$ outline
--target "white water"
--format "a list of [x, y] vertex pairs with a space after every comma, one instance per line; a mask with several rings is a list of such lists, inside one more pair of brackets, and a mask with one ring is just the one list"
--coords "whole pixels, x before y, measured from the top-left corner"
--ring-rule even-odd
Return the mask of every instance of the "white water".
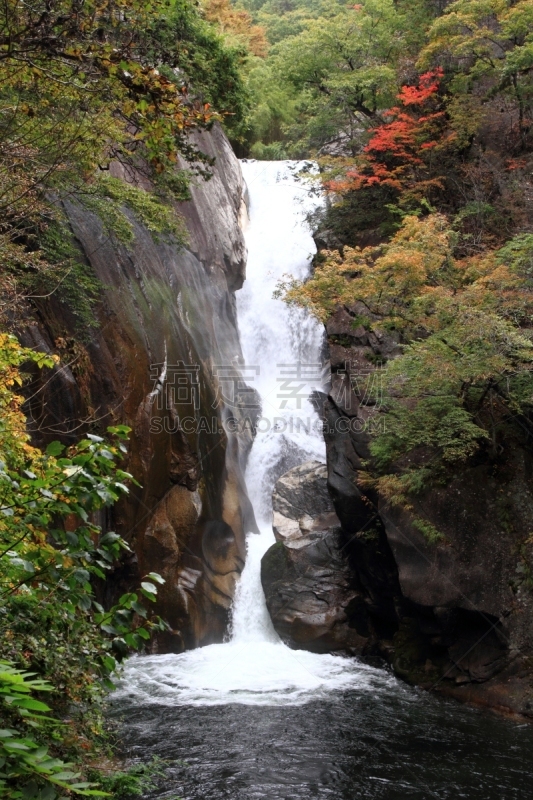
[[[308, 186], [294, 175], [300, 165], [295, 162], [251, 162], [242, 162], [250, 197], [250, 219], [246, 232], [248, 251], [247, 279], [237, 301], [240, 334], [246, 366], [245, 377], [259, 391], [262, 402], [262, 419], [250, 456], [245, 480], [261, 532], [247, 536], [247, 561], [237, 588], [232, 614], [231, 639], [226, 643], [204, 647], [179, 655], [133, 657], [127, 662], [117, 695], [134, 695], [138, 703], [173, 705], [220, 705], [234, 702], [255, 705], [300, 704], [350, 686], [368, 692], [395, 681], [385, 673], [351, 659], [292, 650], [280, 641], [269, 618], [260, 581], [261, 558], [274, 541], [271, 525], [271, 490], [276, 479], [291, 467], [311, 458], [325, 462], [325, 445], [319, 433], [318, 418], [308, 398], [310, 392], [321, 387], [318, 366], [322, 341], [321, 328], [303, 310], [291, 309], [271, 296], [279, 279], [287, 273], [301, 279], [307, 275], [314, 244], [304, 217], [320, 200], [309, 195]], [[290, 380], [289, 389], [305, 384], [292, 399], [282, 379]]]
[[[238, 324], [246, 369], [245, 376], [260, 393], [262, 406], [262, 417], [249, 459], [246, 477], [247, 487], [259, 524], [270, 526], [272, 488], [278, 477], [292, 467], [312, 458], [325, 463], [325, 445], [319, 430], [320, 422], [309, 400], [311, 391], [322, 388], [321, 354], [323, 329], [305, 310], [287, 307], [281, 300], [272, 298], [278, 282], [288, 275], [302, 280], [309, 274], [310, 260], [316, 249], [304, 217], [322, 201], [309, 193], [309, 182], [298, 178], [299, 162], [252, 162], [243, 162], [243, 171], [250, 197], [250, 219], [245, 233], [248, 250], [247, 277], [243, 288], [237, 295]], [[252, 374], [259, 368], [259, 375]]]

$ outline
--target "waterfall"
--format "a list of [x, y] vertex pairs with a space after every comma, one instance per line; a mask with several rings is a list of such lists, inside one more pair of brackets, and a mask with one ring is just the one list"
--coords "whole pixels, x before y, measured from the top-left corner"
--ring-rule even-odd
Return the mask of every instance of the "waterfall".
[[232, 612], [232, 640], [237, 641], [277, 641], [264, 601], [260, 579], [260, 558], [274, 542], [271, 524], [271, 497], [275, 481], [290, 468], [311, 459], [325, 461], [325, 446], [320, 431], [320, 420], [309, 399], [312, 392], [322, 388], [321, 356], [323, 328], [303, 309], [288, 307], [282, 300], [272, 297], [278, 284], [287, 274], [302, 280], [308, 275], [312, 256], [316, 249], [305, 218], [321, 200], [309, 193], [309, 181], [298, 177], [306, 162], [277, 162], [243, 161], [242, 168], [249, 195], [249, 220], [245, 233], [248, 250], [247, 277], [243, 288], [237, 295], [237, 314], [241, 344], [245, 361], [245, 379], [251, 378], [261, 400], [261, 415], [246, 472], [246, 485], [260, 529], [260, 536], [248, 535], [246, 564], [237, 589]]
[[322, 200], [309, 193], [309, 181], [298, 177], [305, 164], [300, 162], [243, 162], [243, 171], [250, 198], [250, 218], [245, 234], [248, 249], [247, 276], [244, 287], [237, 295], [238, 326], [246, 367], [245, 378], [249, 373], [261, 398], [262, 415], [248, 464], [246, 478], [248, 492], [260, 525], [271, 527], [271, 495], [275, 480], [290, 468], [312, 458], [325, 462], [325, 446], [320, 430], [320, 421], [309, 399], [311, 391], [322, 388], [321, 354], [324, 329], [303, 309], [289, 306], [272, 296], [279, 282], [287, 275], [301, 280], [309, 275], [310, 261], [316, 249], [305, 218]]
[[245, 477], [261, 533], [248, 534], [246, 563], [235, 593], [228, 641], [176, 655], [133, 656], [127, 662], [114, 699], [125, 754], [137, 764], [158, 756], [164, 774], [144, 796], [164, 800], [179, 796], [191, 800], [259, 800], [331, 800], [335, 798], [461, 798], [493, 800], [531, 796], [533, 728], [446, 702], [398, 682], [391, 672], [362, 664], [359, 660], [290, 649], [278, 638], [268, 614], [260, 581], [261, 557], [274, 540], [271, 525], [271, 490], [276, 478], [288, 468], [309, 458], [324, 460], [324, 445], [314, 422], [317, 418], [308, 399], [309, 392], [320, 387], [320, 375], [309, 373], [289, 385], [300, 387], [299, 397], [290, 397], [278, 365], [318, 364], [321, 346], [321, 329], [303, 311], [288, 308], [271, 294], [285, 272], [301, 278], [307, 274], [313, 243], [303, 218], [318, 200], [308, 196], [306, 184], [297, 178], [297, 163], [243, 162], [243, 169], [250, 195], [250, 218], [246, 233], [249, 254], [245, 287], [237, 293], [238, 322], [244, 358], [243, 375], [261, 398], [261, 414]]
[[219, 705], [237, 702], [254, 705], [300, 704], [346, 686], [371, 689], [376, 671], [353, 659], [289, 649], [278, 637], [269, 618], [260, 579], [261, 556], [275, 542], [271, 525], [271, 493], [276, 479], [288, 469], [309, 459], [325, 461], [325, 447], [320, 432], [320, 422], [308, 396], [321, 387], [320, 353], [322, 344], [322, 329], [304, 310], [291, 308], [272, 296], [278, 282], [286, 273], [302, 280], [308, 274], [314, 245], [305, 217], [321, 200], [309, 193], [309, 181], [298, 176], [304, 163], [244, 161], [243, 170], [250, 197], [250, 218], [246, 232], [248, 250], [247, 279], [237, 299], [238, 322], [245, 362], [243, 369], [245, 380], [256, 389], [261, 399], [261, 414], [246, 473], [247, 486], [261, 532], [247, 534], [247, 560], [234, 599], [229, 641], [180, 654], [134, 657], [127, 662], [117, 694], [134, 695], [137, 702], [169, 704]]

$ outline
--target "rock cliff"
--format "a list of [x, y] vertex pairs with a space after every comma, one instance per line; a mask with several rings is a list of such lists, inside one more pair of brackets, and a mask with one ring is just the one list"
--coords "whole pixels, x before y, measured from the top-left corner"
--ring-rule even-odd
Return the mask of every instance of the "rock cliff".
[[104, 523], [124, 536], [133, 548], [133, 555], [110, 580], [107, 593], [122, 592], [134, 577], [156, 570], [167, 580], [159, 594], [158, 608], [173, 628], [154, 645], [161, 650], [177, 651], [222, 639], [236, 580], [242, 568], [244, 556], [244, 530], [254, 529], [253, 513], [244, 488], [243, 469], [251, 438], [244, 433], [232, 433], [231, 419], [239, 415], [232, 378], [225, 381], [219, 375], [233, 375], [242, 358], [236, 324], [234, 291], [243, 284], [247, 254], [239, 220], [245, 210], [241, 169], [222, 130], [215, 126], [211, 132], [198, 134], [199, 149], [216, 159], [211, 180], [193, 185], [191, 201], [176, 205], [188, 228], [189, 245], [181, 247], [171, 241], [158, 241], [131, 215], [135, 233], [134, 243], [126, 248], [106, 233], [100, 219], [81, 205], [70, 201], [66, 209], [76, 244], [103, 287], [98, 314], [100, 324], [80, 338], [70, 311], [50, 298], [20, 330], [23, 343], [48, 352], [59, 352], [63, 363], [51, 374], [33, 383], [29, 407], [35, 439], [42, 443], [57, 437], [69, 442], [88, 430], [98, 433], [110, 424], [125, 423], [132, 427], [131, 446], [126, 467], [140, 483]]
[[[531, 622], [533, 607], [533, 552], [531, 522], [533, 509], [532, 456], [527, 436], [502, 442], [496, 460], [483, 456], [459, 472], [449, 485], [430, 489], [416, 497], [411, 512], [393, 507], [359, 483], [358, 476], [368, 453], [373, 420], [379, 418], [373, 400], [358, 389], [358, 375], [372, 371], [377, 360], [395, 355], [396, 340], [373, 324], [371, 331], [357, 324], [360, 308], [339, 308], [327, 324], [332, 380], [331, 390], [324, 403], [324, 427], [327, 449], [327, 485], [338, 520], [317, 522], [319, 514], [314, 497], [322, 497], [324, 480], [312, 463], [290, 472], [279, 480], [274, 495], [274, 525], [278, 542], [264, 557], [262, 575], [268, 606], [278, 632], [291, 646], [318, 649], [343, 650], [366, 657], [381, 657], [389, 662], [397, 674], [412, 683], [479, 705], [528, 718], [533, 717], [533, 639]], [[413, 523], [418, 516], [429, 521], [442, 535], [432, 542]], [[286, 503], [286, 486], [291, 486], [291, 504]]]

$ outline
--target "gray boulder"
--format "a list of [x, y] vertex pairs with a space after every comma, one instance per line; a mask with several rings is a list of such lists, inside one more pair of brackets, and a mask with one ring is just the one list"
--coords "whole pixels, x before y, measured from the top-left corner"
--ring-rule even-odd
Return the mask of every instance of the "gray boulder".
[[355, 612], [362, 601], [352, 582], [349, 567], [342, 543], [340, 525], [327, 489], [327, 468], [314, 460], [291, 469], [277, 481], [273, 494], [273, 527], [277, 542], [267, 552], [262, 559], [261, 578], [268, 609], [276, 631], [289, 646], [321, 653], [333, 651], [361, 652], [368, 640], [364, 624], [353, 628], [353, 619], [360, 616]]

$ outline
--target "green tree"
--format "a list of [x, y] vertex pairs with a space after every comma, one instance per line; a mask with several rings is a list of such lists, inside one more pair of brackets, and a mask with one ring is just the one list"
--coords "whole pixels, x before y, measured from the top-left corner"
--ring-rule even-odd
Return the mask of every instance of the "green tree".
[[[446, 63], [449, 70], [456, 74], [451, 87], [457, 95], [477, 95], [484, 104], [496, 96], [511, 100], [518, 112], [518, 143], [524, 146], [529, 132], [533, 98], [533, 2], [526, 0], [516, 3], [505, 0], [458, 0], [446, 7], [445, 12], [434, 21], [428, 33], [429, 42], [420, 55], [420, 65]], [[471, 98], [469, 106], [475, 108], [475, 103]]]
[[339, 135], [343, 137], [354, 150], [358, 148], [365, 125], [376, 119], [378, 112], [392, 104], [398, 87], [396, 63], [405, 46], [403, 34], [405, 19], [391, 0], [370, 0], [363, 5], [336, 8], [337, 12], [330, 17], [309, 20], [301, 34], [283, 40], [273, 50], [274, 67], [279, 80], [286, 80], [298, 92], [302, 93], [305, 106], [304, 115], [321, 120], [325, 131], [314, 140], [317, 145], [331, 138], [331, 120]]

